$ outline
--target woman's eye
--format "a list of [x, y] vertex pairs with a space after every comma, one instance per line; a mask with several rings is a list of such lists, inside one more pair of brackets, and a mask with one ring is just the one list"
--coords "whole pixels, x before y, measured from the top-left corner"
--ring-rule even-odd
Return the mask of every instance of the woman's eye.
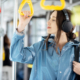
[[56, 20], [51, 20], [54, 21]]

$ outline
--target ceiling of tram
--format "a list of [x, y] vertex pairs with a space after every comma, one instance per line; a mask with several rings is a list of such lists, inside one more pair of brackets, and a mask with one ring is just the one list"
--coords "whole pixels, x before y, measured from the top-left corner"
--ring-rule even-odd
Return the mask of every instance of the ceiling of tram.
[[[14, 8], [15, 4], [14, 6], [14, 0], [2, 0], [3, 10], [4, 13], [3, 14], [5, 18], [5, 20], [12, 19], [13, 18]], [[33, 4], [34, 12], [34, 16], [45, 15], [46, 14], [46, 10], [43, 10], [40, 6], [40, 1], [42, 0], [31, 0]], [[61, 5], [60, 0], [45, 0], [45, 5], [50, 5], [55, 4], [53, 5], [58, 4], [56, 5]], [[64, 0], [66, 1], [66, 6], [71, 5], [70, 2], [71, 1], [73, 2], [71, 3], [77, 3], [79, 1], [80, 1], [80, 0]], [[23, 8], [23, 10], [30, 10], [29, 7], [29, 5], [27, 3]], [[18, 0], [18, 9], [20, 5], [22, 1], [23, 0]]]

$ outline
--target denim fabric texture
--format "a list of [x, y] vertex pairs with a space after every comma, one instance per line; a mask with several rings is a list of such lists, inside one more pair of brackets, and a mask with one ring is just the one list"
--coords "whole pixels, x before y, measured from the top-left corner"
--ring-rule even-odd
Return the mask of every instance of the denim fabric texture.
[[74, 46], [72, 45], [77, 45], [77, 47], [80, 43], [80, 42], [76, 43], [75, 43], [71, 41], [67, 42], [63, 47], [61, 53], [59, 47], [58, 48], [58, 52], [59, 54], [56, 53], [55, 49], [54, 49], [56, 45], [54, 41], [52, 40], [54, 39], [49, 39], [48, 42], [48, 50], [46, 50], [46, 43], [44, 43], [44, 40], [46, 39], [42, 38], [42, 40], [30, 46], [26, 47], [24, 47], [24, 39], [23, 41], [24, 35], [20, 35], [15, 32], [14, 33], [11, 43], [10, 48], [10, 60], [12, 61], [28, 64], [33, 64], [32, 70], [30, 75], [30, 79], [28, 80], [74, 80], [74, 79], [76, 75], [74, 71], [73, 73], [73, 67], [72, 63], [74, 60]]

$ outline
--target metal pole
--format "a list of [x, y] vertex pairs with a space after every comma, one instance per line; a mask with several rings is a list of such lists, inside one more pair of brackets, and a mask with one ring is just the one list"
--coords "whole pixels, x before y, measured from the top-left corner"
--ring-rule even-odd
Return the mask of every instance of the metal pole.
[[0, 80], [2, 80], [2, 62], [3, 64], [2, 59], [3, 47], [3, 36], [1, 36], [0, 39]]
[[[28, 24], [25, 28], [25, 32], [24, 43], [24, 47], [27, 47], [28, 45], [28, 34], [26, 34], [28, 31]], [[27, 80], [28, 78], [28, 71], [27, 64], [24, 64], [24, 80]]]
[[[69, 2], [72, 6], [72, 0], [69, 0]], [[72, 8], [73, 7], [69, 7], [67, 8], [71, 10]]]
[[3, 47], [3, 36], [4, 30], [2, 29], [3, 23], [3, 5], [1, 4], [1, 0], [0, 1], [0, 6], [1, 10], [0, 17], [0, 80], [2, 80], [2, 65], [3, 67], [2, 62], [3, 62], [2, 59]]
[[70, 7], [71, 8], [75, 6], [80, 4], [80, 1], [77, 1], [77, 2], [67, 6], [65, 7], [68, 8]]
[[72, 0], [69, 0], [69, 3], [72, 4]]
[[[13, 34], [15, 31], [16, 26], [17, 28], [17, 17], [18, 5], [18, 0], [14, 0], [14, 21], [13, 19], [14, 23], [13, 27], [14, 25]], [[16, 80], [16, 62], [13, 62], [12, 65], [12, 80]]]
[[[0, 14], [0, 28], [1, 26], [1, 12]], [[0, 1], [0, 9], [1, 7], [1, 0]]]

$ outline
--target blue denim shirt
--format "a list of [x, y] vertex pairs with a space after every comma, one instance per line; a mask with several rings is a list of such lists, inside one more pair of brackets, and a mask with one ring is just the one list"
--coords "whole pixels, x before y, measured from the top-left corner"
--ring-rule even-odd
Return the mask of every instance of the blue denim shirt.
[[56, 43], [53, 40], [49, 39], [48, 42], [48, 50], [46, 50], [46, 44], [44, 42], [45, 39], [43, 37], [42, 40], [28, 47], [24, 47], [24, 40], [23, 42], [24, 35], [20, 35], [15, 32], [13, 36], [10, 48], [10, 60], [13, 61], [14, 61], [27, 64], [30, 63], [28, 64], [33, 64], [32, 70], [30, 75], [30, 79], [28, 80], [74, 80], [76, 74], [73, 71], [72, 67], [73, 67], [72, 63], [74, 60], [74, 49], [73, 45], [79, 45], [80, 43], [75, 43], [71, 41], [67, 42], [63, 47], [61, 52], [60, 54], [60, 50], [58, 46], [58, 51], [60, 55], [57, 54], [54, 48], [56, 46], [52, 44]]

